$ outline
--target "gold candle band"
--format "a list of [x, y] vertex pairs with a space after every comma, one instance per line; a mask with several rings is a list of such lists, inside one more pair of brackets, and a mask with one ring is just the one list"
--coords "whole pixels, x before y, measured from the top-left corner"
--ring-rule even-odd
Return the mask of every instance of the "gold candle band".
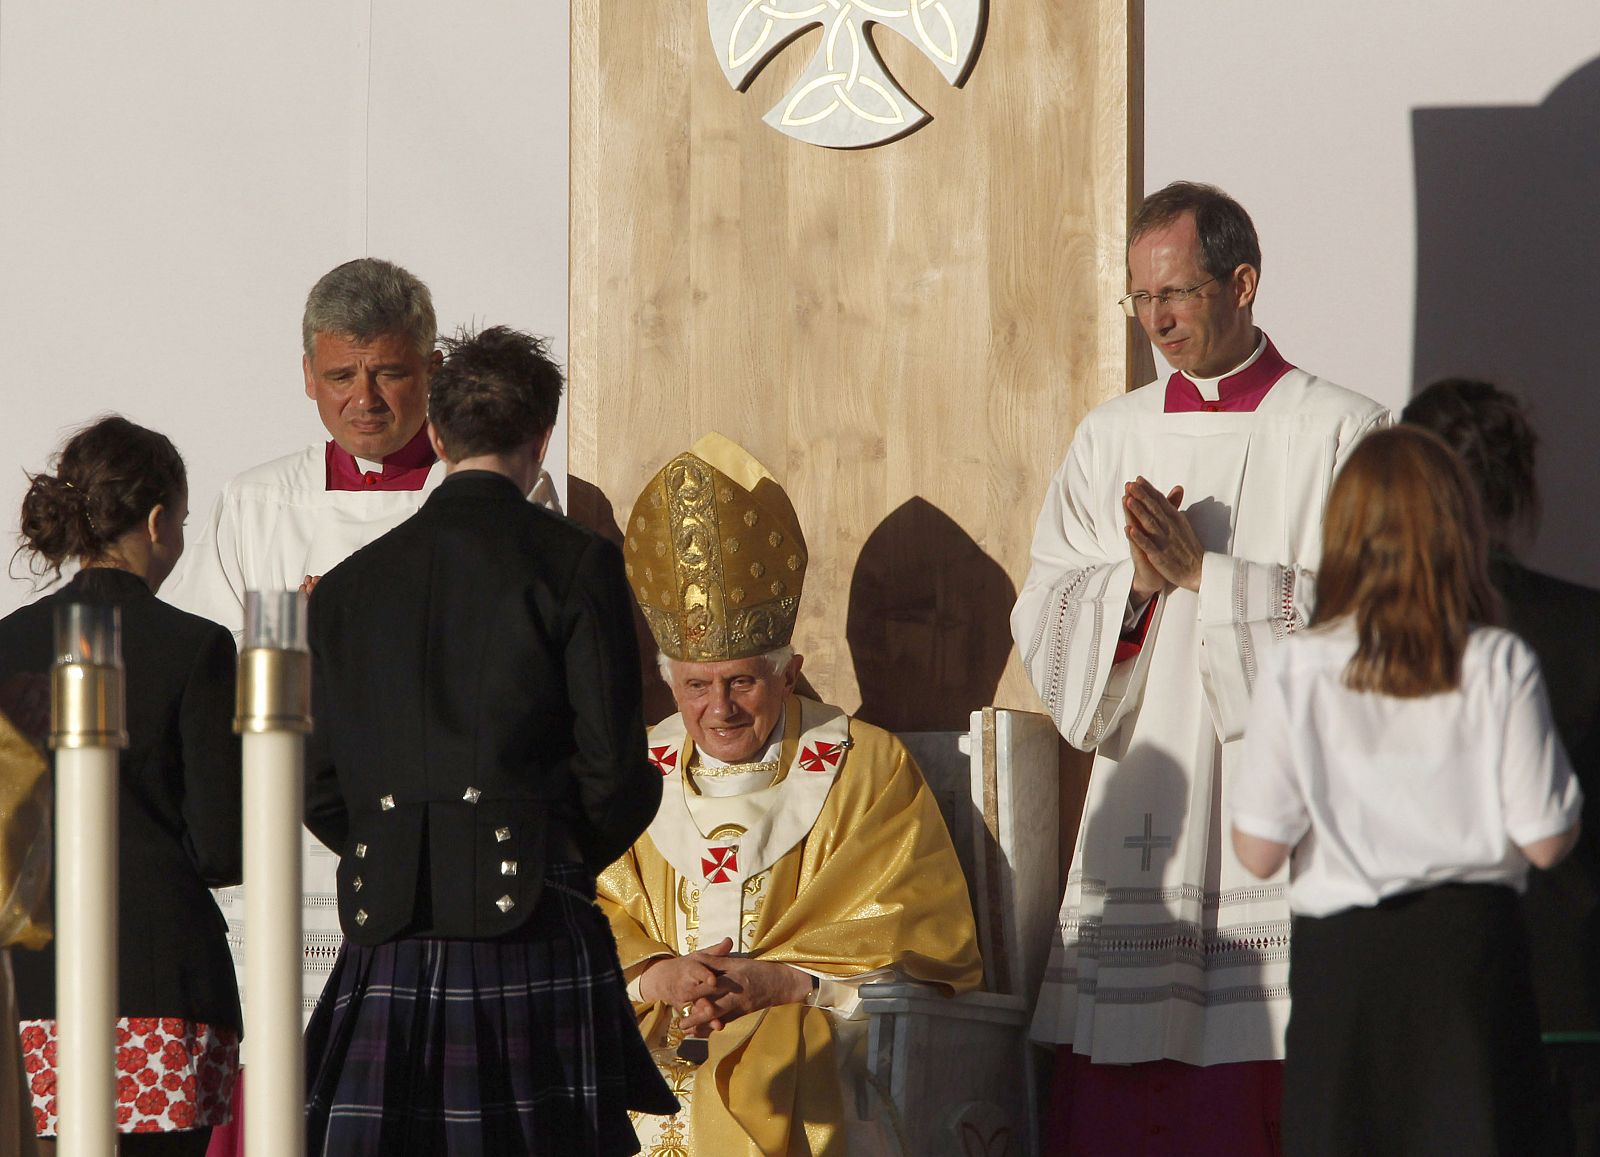
[[93, 747], [126, 748], [128, 744], [124, 713], [123, 674], [121, 667], [60, 662], [52, 670], [51, 726], [49, 744], [54, 749], [72, 749]]
[[312, 728], [310, 704], [311, 657], [306, 652], [271, 648], [249, 648], [240, 655], [236, 705], [235, 730], [240, 733], [257, 734], [272, 731], [310, 732]]

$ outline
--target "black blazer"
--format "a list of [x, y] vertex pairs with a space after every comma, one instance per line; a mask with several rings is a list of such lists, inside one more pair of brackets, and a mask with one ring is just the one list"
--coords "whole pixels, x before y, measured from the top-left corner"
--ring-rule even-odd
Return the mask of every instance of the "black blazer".
[[1491, 561], [1491, 577], [1502, 598], [1508, 626], [1522, 636], [1537, 653], [1548, 690], [1555, 724], [1586, 796], [1579, 845], [1567, 859], [1548, 872], [1530, 871], [1523, 907], [1530, 935], [1533, 976], [1543, 1032], [1600, 1030], [1600, 592], [1523, 567], [1508, 556], [1496, 554]]
[[545, 862], [580, 861], [597, 873], [628, 848], [655, 815], [661, 779], [646, 760], [632, 605], [617, 548], [586, 529], [526, 501], [511, 481], [495, 472], [462, 471], [447, 478], [413, 517], [327, 572], [309, 602], [315, 730], [307, 751], [306, 825], [341, 858], [337, 886], [341, 925], [350, 941], [370, 945], [405, 936], [487, 940], [517, 930], [537, 904]]
[[[96, 567], [79, 573], [62, 589], [0, 620], [0, 680], [20, 672], [49, 672], [52, 661], [54, 608], [62, 602], [110, 603], [121, 607], [128, 747], [120, 757], [119, 830], [119, 1016], [167, 1016], [242, 1029], [234, 967], [229, 954], [226, 923], [207, 888], [240, 883], [242, 866], [239, 741], [232, 731], [237, 658], [231, 634], [219, 625], [160, 602], [142, 579], [126, 571]], [[13, 951], [20, 1017], [27, 1019], [55, 1017], [54, 946], [39, 952]]]

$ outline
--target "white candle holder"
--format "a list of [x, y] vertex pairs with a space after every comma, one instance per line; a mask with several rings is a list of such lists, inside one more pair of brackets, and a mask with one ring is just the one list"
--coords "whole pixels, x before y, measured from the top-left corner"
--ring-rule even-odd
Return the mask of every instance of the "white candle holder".
[[244, 645], [240, 655], [235, 728], [242, 735], [244, 832], [246, 1013], [249, 1047], [249, 1106], [245, 1122], [245, 1152], [283, 1157], [300, 1157], [304, 1152], [304, 1054], [300, 1010], [302, 951], [300, 830], [303, 818], [304, 738], [312, 729], [305, 596], [297, 592], [246, 592]]
[[104, 1157], [117, 1151], [115, 1037], [118, 973], [117, 896], [119, 752], [126, 747], [120, 611], [116, 606], [69, 603], [56, 610], [50, 744], [56, 751], [56, 934], [58, 1151], [62, 1157]]

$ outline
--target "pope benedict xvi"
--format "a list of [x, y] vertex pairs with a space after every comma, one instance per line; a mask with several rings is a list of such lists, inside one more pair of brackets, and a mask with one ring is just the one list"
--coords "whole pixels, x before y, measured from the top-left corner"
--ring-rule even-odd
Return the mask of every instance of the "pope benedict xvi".
[[935, 800], [906, 749], [893, 735], [794, 692], [802, 660], [790, 646], [807, 563], [806, 547], [790, 501], [770, 474], [740, 447], [714, 433], [665, 465], [632, 507], [624, 553], [628, 576], [662, 653], [661, 666], [680, 711], [651, 730], [648, 755], [663, 777], [663, 803], [647, 834], [599, 880], [600, 901], [611, 920], [643, 1033], [685, 1109], [673, 1117], [636, 1119], [645, 1157], [893, 1153], [892, 1128], [857, 1106], [874, 1104], [860, 1059], [866, 1038], [857, 989], [868, 980], [915, 978], [953, 994], [977, 985], [981, 971], [966, 884]]

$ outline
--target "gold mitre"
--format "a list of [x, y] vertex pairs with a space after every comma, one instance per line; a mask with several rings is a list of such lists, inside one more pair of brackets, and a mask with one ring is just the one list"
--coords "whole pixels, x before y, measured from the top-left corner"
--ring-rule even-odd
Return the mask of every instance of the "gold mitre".
[[625, 544], [625, 564], [629, 581], [660, 649], [670, 658], [695, 663], [754, 657], [791, 642], [808, 559], [800, 525], [788, 496], [763, 465], [737, 444], [717, 433], [710, 433], [666, 464], [648, 483], [634, 504]]

